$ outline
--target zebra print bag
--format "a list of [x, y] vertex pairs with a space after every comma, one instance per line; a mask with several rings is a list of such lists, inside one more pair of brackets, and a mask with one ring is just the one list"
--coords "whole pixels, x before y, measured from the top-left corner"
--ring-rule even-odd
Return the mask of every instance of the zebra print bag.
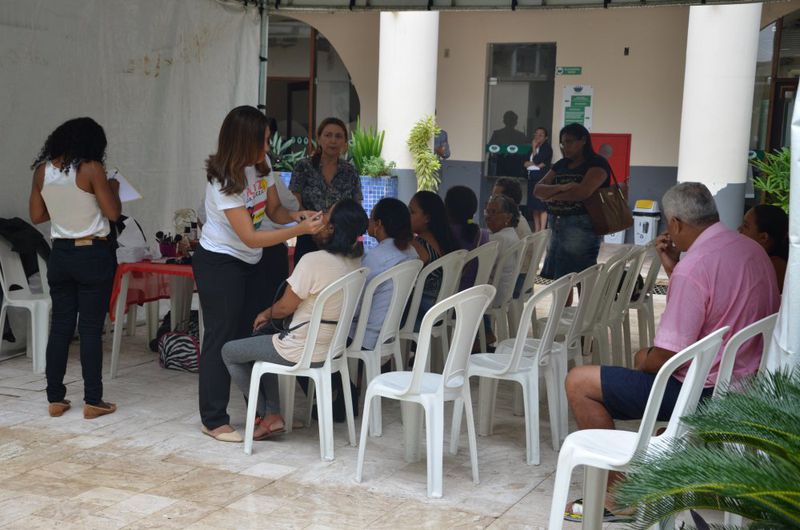
[[199, 358], [200, 354], [199, 339], [199, 324], [194, 320], [190, 320], [187, 331], [182, 331], [168, 332], [162, 335], [158, 340], [159, 362], [161, 367], [174, 370], [197, 373], [199, 368]]

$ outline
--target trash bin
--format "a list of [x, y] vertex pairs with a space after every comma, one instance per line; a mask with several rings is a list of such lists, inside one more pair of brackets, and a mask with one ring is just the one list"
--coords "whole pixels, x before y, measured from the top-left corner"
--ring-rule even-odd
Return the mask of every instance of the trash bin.
[[635, 207], [633, 212], [634, 228], [634, 243], [637, 245], [645, 245], [654, 240], [658, 233], [658, 229], [660, 218], [660, 210], [657, 202], [652, 200], [636, 200]]
[[617, 232], [611, 233], [604, 236], [604, 242], [610, 244], [624, 244], [625, 240], [626, 230], [622, 230]]

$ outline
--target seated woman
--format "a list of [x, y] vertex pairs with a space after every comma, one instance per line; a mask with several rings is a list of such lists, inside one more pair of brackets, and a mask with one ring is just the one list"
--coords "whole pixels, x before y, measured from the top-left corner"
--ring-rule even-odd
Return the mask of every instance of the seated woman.
[[[518, 209], [521, 209], [522, 191], [521, 186], [518, 180], [511, 178], [504, 177], [497, 180], [492, 190], [492, 195], [504, 195], [510, 198], [515, 202]], [[515, 227], [518, 238], [521, 239], [532, 233], [528, 220], [522, 217]]]
[[[479, 227], [473, 220], [478, 207], [478, 201], [474, 192], [468, 187], [459, 185], [450, 188], [447, 192], [444, 201], [451, 230], [455, 243], [458, 248], [470, 251], [489, 241], [489, 232]], [[477, 272], [478, 263], [476, 259], [464, 266], [459, 291], [473, 286]]]
[[[437, 194], [430, 191], [419, 191], [412, 198], [409, 204], [412, 229], [416, 235], [412, 244], [423, 263], [427, 265], [435, 260], [456, 249], [452, 234], [447, 219], [446, 209], [443, 201]], [[414, 330], [418, 329], [424, 315], [434, 304], [438, 295], [443, 277], [443, 271], [439, 268], [429, 276], [426, 281]]]
[[[498, 256], [498, 261], [511, 246], [520, 240], [516, 231], [516, 226], [520, 221], [519, 211], [514, 201], [506, 195], [491, 195], [484, 212], [487, 226], [491, 232], [490, 241], [499, 241]], [[495, 284], [499, 287], [495, 297], [496, 301], [506, 298], [518, 279], [512, 277], [514, 267], [513, 260], [506, 263], [502, 270], [495, 270], [494, 275], [501, 275], [500, 282]]]
[[[368, 219], [361, 205], [353, 199], [345, 199], [336, 203], [327, 215], [325, 228], [315, 236], [315, 242], [322, 250], [307, 253], [298, 263], [288, 280], [284, 294], [274, 305], [259, 313], [253, 324], [254, 332], [271, 320], [293, 315], [289, 334], [259, 335], [226, 343], [221, 352], [232, 378], [246, 396], [249, 391], [250, 377], [255, 360], [291, 366], [299, 361], [304, 349], [309, 326], [303, 325], [309, 321], [318, 294], [335, 281], [359, 268], [364, 246], [357, 239], [366, 230]], [[267, 374], [263, 376], [256, 414], [263, 419], [254, 431], [254, 440], [263, 440], [286, 429], [280, 411], [277, 375]], [[333, 325], [322, 324], [312, 358], [312, 366], [319, 366], [325, 361], [334, 330]], [[335, 297], [325, 305], [322, 320], [337, 320], [341, 309], [341, 297]]]
[[761, 204], [751, 208], [745, 215], [738, 231], [742, 234], [758, 242], [765, 250], [770, 258], [776, 273], [779, 291], [782, 292], [787, 265], [789, 249], [788, 231], [789, 217], [779, 206]]
[[[390, 268], [411, 259], [418, 259], [418, 254], [411, 244], [413, 235], [408, 207], [400, 200], [392, 198], [383, 198], [372, 209], [368, 227], [368, 234], [378, 240], [378, 246], [368, 251], [362, 259], [362, 266], [369, 268], [367, 283]], [[362, 349], [373, 350], [385, 316], [388, 310], [392, 295], [392, 285], [387, 281], [377, 287], [373, 295], [372, 304], [362, 345]], [[354, 332], [357, 319], [355, 317], [352, 331]]]

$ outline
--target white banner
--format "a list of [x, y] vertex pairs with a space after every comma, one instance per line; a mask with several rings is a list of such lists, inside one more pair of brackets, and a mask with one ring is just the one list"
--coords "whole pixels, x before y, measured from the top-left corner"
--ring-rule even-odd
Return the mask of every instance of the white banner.
[[0, 217], [20, 217], [27, 220], [32, 171], [29, 167], [49, 133], [68, 118], [90, 116], [104, 127], [108, 140], [107, 167], [116, 167], [144, 197], [123, 205], [123, 213], [138, 218], [150, 239], [158, 229], [174, 230], [171, 219], [176, 208], [197, 208], [205, 183], [204, 160], [216, 147], [219, 128], [227, 111], [240, 104], [257, 105], [259, 20], [255, 9], [203, 0], [5, 0], [0, 5], [0, 123], [3, 132], [0, 144]]

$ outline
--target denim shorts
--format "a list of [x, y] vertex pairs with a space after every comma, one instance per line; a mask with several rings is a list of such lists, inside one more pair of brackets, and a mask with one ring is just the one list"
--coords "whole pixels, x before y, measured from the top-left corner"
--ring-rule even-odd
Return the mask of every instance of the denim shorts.
[[[613, 419], [622, 420], [633, 420], [642, 418], [655, 378], [656, 374], [644, 372], [616, 366], [601, 366], [601, 384], [603, 403]], [[671, 377], [668, 381], [657, 417], [658, 421], [668, 421], [673, 410], [682, 387], [682, 383]], [[701, 400], [710, 397], [713, 392], [713, 388], [705, 388], [702, 393]]]
[[595, 234], [588, 214], [584, 214], [563, 216], [550, 214], [548, 218], [548, 227], [553, 230], [541, 276], [550, 279], [558, 279], [568, 274], [580, 272], [596, 264], [601, 242], [601, 237]]

